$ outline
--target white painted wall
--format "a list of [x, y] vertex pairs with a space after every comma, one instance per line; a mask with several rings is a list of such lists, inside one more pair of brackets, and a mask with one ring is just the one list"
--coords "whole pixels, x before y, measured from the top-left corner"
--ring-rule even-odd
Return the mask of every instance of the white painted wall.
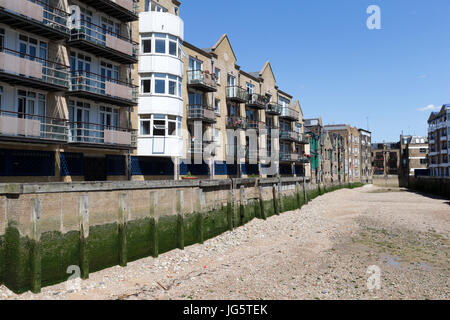
[[[138, 155], [141, 156], [171, 157], [181, 157], [183, 154], [183, 141], [181, 137], [138, 137]], [[158, 149], [159, 145], [154, 148], [155, 138], [158, 142], [163, 144], [163, 153], [155, 152], [154, 154], [154, 150]]]
[[174, 14], [162, 12], [157, 12], [150, 11], [146, 12], [141, 12], [139, 15], [139, 33], [149, 33], [153, 32], [162, 33], [167, 33], [178, 37], [183, 40], [184, 38], [184, 23], [182, 19]]
[[143, 54], [139, 56], [139, 73], [164, 73], [178, 76], [183, 78], [183, 62], [181, 59], [171, 56], [166, 55], [148, 54]]

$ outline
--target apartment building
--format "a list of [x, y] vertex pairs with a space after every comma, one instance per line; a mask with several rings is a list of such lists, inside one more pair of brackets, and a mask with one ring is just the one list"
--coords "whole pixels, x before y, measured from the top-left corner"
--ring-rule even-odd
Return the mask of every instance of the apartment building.
[[308, 136], [309, 140], [309, 154], [310, 158], [309, 169], [309, 175], [313, 181], [320, 182], [318, 181], [323, 181], [323, 177], [321, 177], [323, 170], [323, 160], [322, 156], [323, 150], [323, 143], [324, 143], [322, 119], [320, 118], [313, 118], [304, 120], [305, 131]]
[[428, 175], [427, 166], [428, 168], [428, 138], [422, 136], [400, 135], [401, 160], [400, 175], [404, 177], [419, 175]]
[[373, 143], [371, 147], [372, 151], [372, 159], [373, 175], [399, 175], [400, 171], [400, 167], [401, 151], [400, 142], [390, 142], [386, 143]]
[[131, 0], [99, 1], [83, 0], [1, 0], [0, 8], [0, 181], [43, 181], [122, 180], [128, 178], [129, 156], [136, 147], [135, 131], [131, 125], [131, 116], [137, 103], [135, 92], [137, 88], [131, 76], [132, 66], [137, 62], [136, 43], [132, 41], [132, 22], [138, 20], [135, 2]]
[[212, 47], [202, 49], [184, 41], [185, 63], [185, 74], [187, 89], [185, 93], [185, 111], [187, 117], [183, 124], [187, 134], [183, 137], [185, 146], [180, 168], [180, 175], [219, 179], [229, 177], [270, 176], [304, 174], [304, 144], [308, 142], [303, 137], [302, 114], [300, 105], [298, 101], [293, 102], [293, 97], [279, 89], [270, 63], [266, 62], [259, 72], [247, 72], [237, 64], [237, 58], [227, 35], [223, 35]]
[[371, 132], [363, 129], [359, 129], [360, 141], [360, 155], [361, 181], [365, 182], [369, 182], [372, 178], [372, 174], [371, 143]]
[[428, 129], [429, 151], [429, 164], [428, 162], [429, 174], [432, 176], [450, 176], [450, 164], [449, 160], [450, 140], [449, 136], [450, 126], [450, 105], [443, 105], [440, 111], [431, 113], [431, 114], [428, 120]]
[[344, 161], [344, 181], [347, 182], [361, 181], [361, 156], [360, 154], [361, 150], [360, 146], [361, 134], [358, 128], [349, 125], [343, 124], [339, 124], [335, 125], [324, 125], [324, 132], [335, 133], [342, 136], [344, 139], [344, 146], [345, 150]]
[[178, 175], [179, 165], [184, 151], [182, 122], [186, 119], [184, 105], [186, 98], [185, 60], [183, 51], [184, 29], [184, 23], [180, 16], [180, 1], [164, 0], [155, 1], [147, 0], [139, 2], [139, 23], [134, 25], [135, 40], [140, 44], [138, 68], [134, 70], [134, 78], [139, 79], [139, 90], [138, 107], [133, 119], [134, 127], [138, 129], [137, 150], [131, 158], [131, 179], [136, 180], [163, 179], [172, 179]]

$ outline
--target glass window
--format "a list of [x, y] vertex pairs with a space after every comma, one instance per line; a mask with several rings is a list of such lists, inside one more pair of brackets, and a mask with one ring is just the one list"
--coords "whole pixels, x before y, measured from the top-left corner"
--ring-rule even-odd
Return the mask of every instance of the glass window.
[[155, 42], [155, 51], [156, 53], [165, 54], [166, 52], [166, 35], [162, 34], [156, 34], [155, 37], [156, 37]]
[[142, 46], [143, 50], [142, 53], [151, 53], [151, 44], [152, 40], [150, 39], [145, 39], [143, 40], [142, 41]]
[[142, 80], [142, 93], [151, 93], [151, 80], [149, 79], [146, 79]]
[[177, 81], [177, 77], [175, 76], [169, 76], [169, 92], [167, 92], [171, 95], [176, 95]]
[[166, 92], [165, 84], [166, 82], [166, 75], [164, 74], [155, 74], [155, 93], [158, 94], [165, 94]]
[[153, 136], [165, 136], [166, 126], [166, 121], [164, 120], [154, 120], [153, 131]]
[[173, 36], [169, 35], [169, 54], [175, 56], [177, 56], [177, 38]]

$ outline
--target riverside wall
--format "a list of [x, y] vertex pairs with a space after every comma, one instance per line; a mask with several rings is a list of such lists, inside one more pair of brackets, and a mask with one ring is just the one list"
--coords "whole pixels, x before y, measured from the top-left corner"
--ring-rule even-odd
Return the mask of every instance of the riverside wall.
[[42, 287], [66, 281], [70, 275], [67, 270], [79, 269], [80, 278], [87, 279], [90, 273], [117, 265], [125, 266], [128, 262], [151, 256], [156, 257], [161, 253], [199, 243], [245, 224], [255, 218], [262, 219], [299, 208], [308, 201], [324, 193], [345, 187], [350, 188], [361, 186], [363, 184], [323, 185], [312, 184], [302, 178], [269, 178], [261, 179], [196, 180], [171, 181], [68, 183], [0, 184], [0, 282], [16, 293], [28, 291], [39, 292]]

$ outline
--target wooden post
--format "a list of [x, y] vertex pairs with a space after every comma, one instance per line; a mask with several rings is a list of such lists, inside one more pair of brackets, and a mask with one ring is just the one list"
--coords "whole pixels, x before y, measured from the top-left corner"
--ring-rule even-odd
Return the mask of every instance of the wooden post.
[[42, 212], [42, 204], [41, 200], [36, 198], [37, 199], [31, 199], [31, 231], [30, 238], [31, 272], [31, 291], [34, 293], [40, 293], [41, 289], [41, 265], [40, 242], [40, 238], [41, 232], [40, 227], [40, 223]]
[[88, 249], [89, 229], [89, 199], [88, 195], [80, 195], [79, 206], [80, 232], [80, 263], [81, 279], [89, 279], [89, 253]]

